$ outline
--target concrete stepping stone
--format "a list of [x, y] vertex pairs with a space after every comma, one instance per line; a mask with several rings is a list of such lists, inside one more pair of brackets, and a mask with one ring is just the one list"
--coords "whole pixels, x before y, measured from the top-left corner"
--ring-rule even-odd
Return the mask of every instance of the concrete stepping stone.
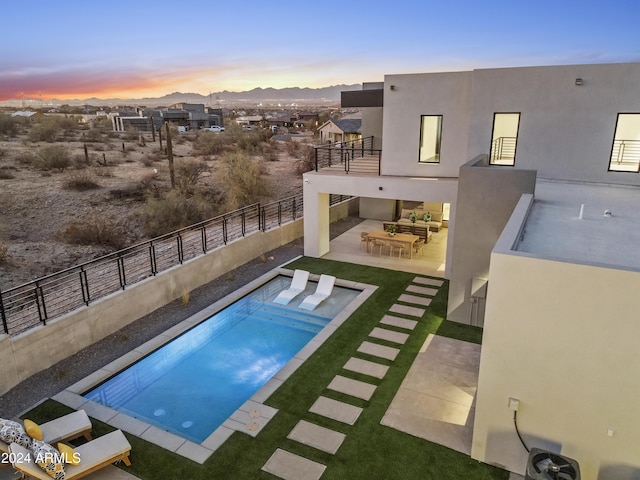
[[388, 366], [382, 365], [375, 362], [370, 361], [352, 357], [347, 362], [343, 367], [343, 368], [347, 370], [381, 379], [385, 376], [389, 368]]
[[398, 299], [398, 301], [420, 305], [429, 306], [432, 300], [431, 298], [416, 296], [417, 295], [402, 294]]
[[355, 423], [363, 409], [349, 404], [321, 396], [314, 403], [309, 410], [311, 413], [315, 413], [334, 420], [351, 425]]
[[400, 351], [399, 349], [392, 347], [385, 346], [370, 342], [364, 340], [357, 350], [359, 353], [363, 353], [393, 361], [397, 356]]
[[287, 438], [331, 454], [335, 454], [346, 437], [345, 434], [308, 422], [304, 420], [300, 420], [294, 428], [289, 434]]
[[384, 315], [380, 322], [382, 324], [393, 326], [409, 330], [413, 330], [419, 322], [412, 320], [406, 319], [389, 315]]
[[415, 277], [412, 282], [415, 283], [425, 285], [429, 285], [439, 287], [443, 285], [443, 280], [429, 278], [421, 277]]
[[415, 293], [423, 295], [435, 296], [438, 292], [438, 289], [436, 288], [427, 287], [423, 287], [415, 285], [409, 285], [406, 289], [407, 292]]
[[319, 480], [327, 466], [305, 458], [281, 449], [277, 449], [262, 468], [262, 470], [285, 480]]
[[421, 317], [425, 313], [425, 309], [403, 305], [397, 304], [393, 304], [389, 310], [390, 312], [394, 313], [398, 313], [411, 316], [417, 317]]
[[327, 388], [348, 395], [368, 401], [376, 390], [376, 386], [368, 383], [353, 379], [348, 378], [340, 375], [336, 375]]
[[399, 344], [404, 344], [410, 336], [406, 333], [398, 332], [378, 327], [374, 327], [374, 329], [370, 332], [369, 336], [375, 338], [380, 339]]

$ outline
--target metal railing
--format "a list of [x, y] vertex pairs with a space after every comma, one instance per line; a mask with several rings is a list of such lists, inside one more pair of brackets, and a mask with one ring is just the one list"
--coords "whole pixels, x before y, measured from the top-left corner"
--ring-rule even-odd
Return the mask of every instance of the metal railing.
[[614, 163], [618, 166], [626, 165], [629, 168], [625, 168], [626, 171], [630, 168], [637, 172], [640, 171], [640, 140], [614, 140], [610, 164], [614, 167]]
[[322, 168], [329, 168], [341, 165], [347, 174], [351, 172], [360, 173], [374, 173], [380, 176], [381, 150], [373, 149], [373, 136], [351, 141], [335, 143], [330, 145], [314, 147], [315, 153], [315, 172]]
[[[124, 249], [93, 260], [0, 292], [0, 312], [3, 333], [16, 335], [74, 310], [166, 270], [254, 232], [271, 230], [303, 216], [303, 195], [299, 194], [272, 203], [251, 205]], [[330, 204], [334, 205], [353, 197], [331, 194]]]
[[508, 160], [512, 162], [515, 158], [516, 144], [517, 137], [498, 137], [492, 142], [490, 159], [491, 163]]

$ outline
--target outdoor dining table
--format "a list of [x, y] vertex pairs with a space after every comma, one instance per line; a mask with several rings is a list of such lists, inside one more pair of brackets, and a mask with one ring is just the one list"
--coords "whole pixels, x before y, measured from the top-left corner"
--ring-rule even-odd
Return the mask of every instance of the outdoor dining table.
[[[409, 249], [409, 258], [412, 258], [413, 249], [414, 243], [420, 239], [419, 236], [408, 233], [397, 233], [391, 237], [388, 232], [384, 231], [374, 231], [369, 233], [368, 238], [370, 240], [376, 239], [383, 240], [387, 242], [398, 242], [407, 244]], [[369, 252], [370, 246], [368, 241], [367, 244], [367, 252]]]

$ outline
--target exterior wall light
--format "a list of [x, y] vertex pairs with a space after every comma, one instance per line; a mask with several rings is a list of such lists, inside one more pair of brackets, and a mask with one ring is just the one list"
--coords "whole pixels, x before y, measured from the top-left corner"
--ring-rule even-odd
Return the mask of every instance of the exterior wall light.
[[395, 91], [396, 89], [395, 85], [390, 85], [390, 89], [391, 91]]
[[581, 78], [576, 78], [575, 83], [576, 86], [580, 86], [583, 85], [583, 79]]

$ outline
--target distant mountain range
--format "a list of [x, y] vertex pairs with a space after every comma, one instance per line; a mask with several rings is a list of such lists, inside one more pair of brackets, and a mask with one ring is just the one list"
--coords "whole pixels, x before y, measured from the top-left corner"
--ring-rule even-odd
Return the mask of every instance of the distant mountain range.
[[142, 105], [150, 107], [171, 105], [177, 103], [200, 103], [211, 106], [227, 107], [245, 104], [271, 106], [298, 104], [299, 105], [328, 105], [340, 102], [340, 92], [344, 91], [359, 90], [363, 87], [359, 84], [343, 85], [345, 84], [319, 88], [307, 88], [293, 87], [280, 89], [270, 88], [255, 88], [249, 91], [239, 92], [222, 91], [204, 95], [196, 93], [188, 93], [176, 92], [157, 98], [122, 99], [118, 98], [103, 99], [95, 98], [68, 100], [13, 99], [0, 102], [0, 106], [31, 107], [68, 105], [73, 106], [84, 105], [105, 106], [124, 105]]

